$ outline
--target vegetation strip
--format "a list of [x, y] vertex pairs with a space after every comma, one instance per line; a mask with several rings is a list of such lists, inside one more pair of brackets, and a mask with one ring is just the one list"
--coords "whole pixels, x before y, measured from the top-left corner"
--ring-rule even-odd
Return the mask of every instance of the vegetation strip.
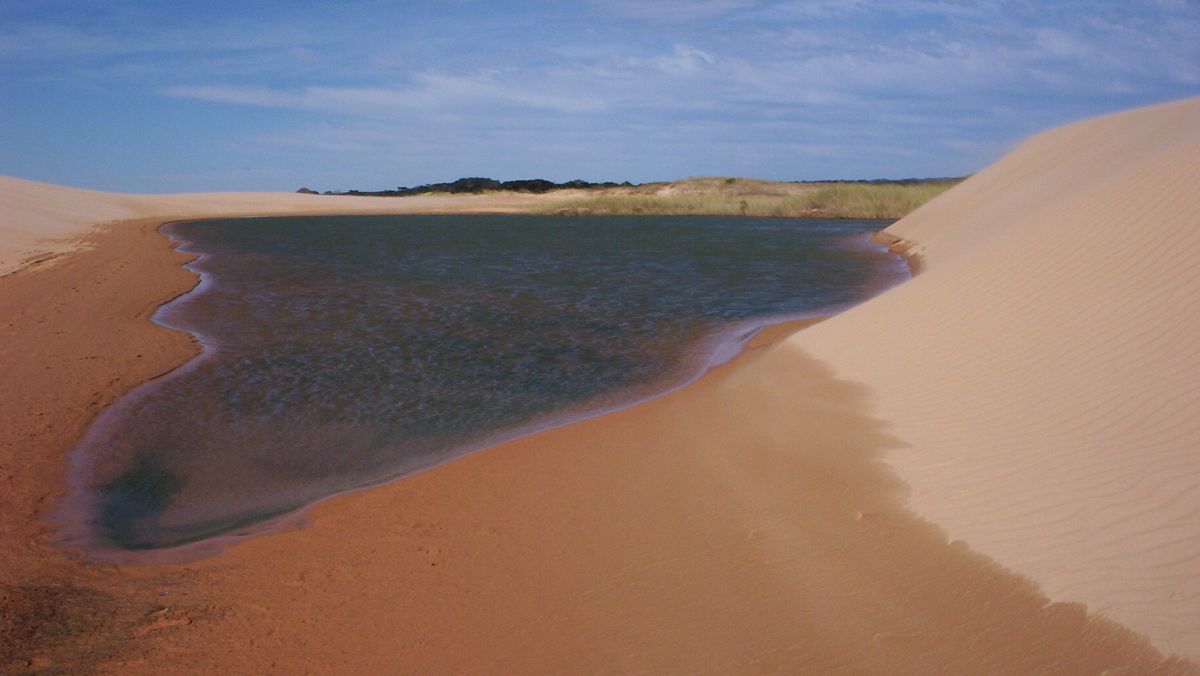
[[[559, 215], [699, 215], [865, 219], [898, 219], [960, 182], [963, 178], [782, 182], [730, 177], [700, 177], [677, 181], [639, 184], [607, 182], [593, 183], [580, 180], [557, 183], [542, 179], [500, 181], [488, 178], [462, 178], [452, 182], [372, 192], [353, 190], [342, 193], [328, 192], [324, 194], [396, 197], [436, 194], [477, 194], [503, 192], [549, 194], [549, 200], [536, 213]], [[313, 190], [303, 188], [298, 192], [316, 194]]]

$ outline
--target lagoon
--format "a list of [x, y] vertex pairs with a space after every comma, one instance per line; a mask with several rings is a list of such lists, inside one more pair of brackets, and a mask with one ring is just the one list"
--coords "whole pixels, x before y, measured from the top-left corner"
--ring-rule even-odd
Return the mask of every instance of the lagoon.
[[99, 549], [138, 550], [171, 548], [262, 523], [336, 493], [378, 484], [508, 439], [631, 404], [680, 386], [732, 355], [759, 327], [779, 321], [834, 313], [908, 277], [904, 262], [867, 238], [887, 223], [868, 221], [694, 217], [548, 217], [524, 216], [360, 216], [223, 219], [170, 224], [167, 233], [200, 258], [189, 266], [203, 279], [195, 290], [160, 309], [155, 321], [197, 336], [205, 351], [188, 365], [137, 389], [100, 415], [74, 453], [69, 511], [73, 543]]

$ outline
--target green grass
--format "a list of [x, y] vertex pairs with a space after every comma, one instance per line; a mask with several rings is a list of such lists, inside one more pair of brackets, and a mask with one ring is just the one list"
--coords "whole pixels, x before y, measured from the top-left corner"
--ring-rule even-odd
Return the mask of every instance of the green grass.
[[957, 180], [907, 184], [828, 183], [824, 184], [773, 184], [788, 187], [786, 191], [775, 190], [770, 194], [758, 194], [724, 189], [726, 184], [714, 184], [713, 192], [654, 193], [614, 192], [551, 202], [542, 208], [542, 213], [565, 214], [629, 215], [736, 215], [774, 217], [797, 217], [895, 219], [902, 217], [956, 184]]

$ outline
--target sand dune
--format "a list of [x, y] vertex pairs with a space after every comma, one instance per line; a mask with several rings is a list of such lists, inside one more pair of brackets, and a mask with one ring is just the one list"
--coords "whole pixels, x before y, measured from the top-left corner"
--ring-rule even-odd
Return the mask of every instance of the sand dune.
[[[528, 211], [548, 198], [544, 195], [509, 193], [482, 195], [440, 195], [393, 198], [357, 196], [333, 196], [290, 193], [195, 193], [172, 195], [144, 195], [97, 192], [0, 176], [0, 276], [34, 264], [44, 264], [58, 255], [87, 245], [85, 235], [99, 226], [129, 219], [312, 214], [367, 214], [505, 212]], [[571, 191], [560, 191], [555, 198], [560, 198]]]
[[1006, 157], [888, 229], [888, 233], [913, 242], [927, 266], [917, 279], [794, 338], [788, 343], [832, 365], [839, 376], [871, 385], [877, 414], [906, 445], [888, 458], [912, 489], [911, 506], [961, 541], [1037, 581], [1052, 599], [1077, 601], [1151, 637], [1160, 648], [1200, 659], [1200, 266], [1200, 98], [1075, 123], [1033, 137]]
[[0, 176], [0, 276], [57, 254], [81, 247], [80, 237], [99, 224], [136, 217], [138, 210], [135, 200], [112, 194], [71, 188]]

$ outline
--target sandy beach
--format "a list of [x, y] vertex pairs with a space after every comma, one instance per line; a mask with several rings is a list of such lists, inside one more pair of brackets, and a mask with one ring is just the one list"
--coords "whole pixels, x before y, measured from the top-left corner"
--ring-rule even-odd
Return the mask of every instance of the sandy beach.
[[167, 220], [221, 215], [502, 211], [531, 210], [538, 196], [379, 198], [268, 194], [151, 196], [109, 195], [0, 177], [0, 429], [0, 645], [6, 670], [251, 672], [661, 672], [1072, 673], [1200, 673], [1200, 413], [1196, 259], [1200, 252], [1200, 98], [1085, 121], [1045, 132], [888, 229], [922, 264], [915, 279], [814, 327], [769, 330], [740, 357], [684, 389], [645, 404], [505, 444], [378, 488], [325, 501], [303, 515], [307, 526], [236, 543], [223, 553], [191, 564], [121, 567], [80, 559], [55, 546], [50, 514], [63, 491], [69, 451], [96, 413], [132, 387], [182, 364], [197, 352], [190, 338], [149, 323], [153, 309], [196, 284], [157, 227]]

